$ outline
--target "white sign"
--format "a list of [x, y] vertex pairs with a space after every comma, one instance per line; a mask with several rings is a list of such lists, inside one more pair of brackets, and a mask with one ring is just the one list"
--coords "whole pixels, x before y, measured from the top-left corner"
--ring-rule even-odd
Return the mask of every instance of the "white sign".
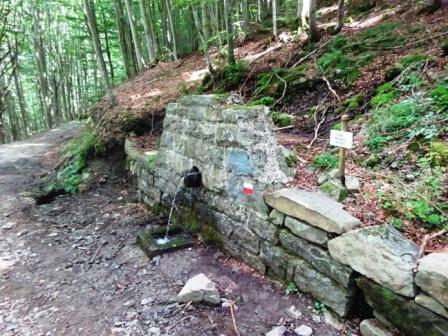
[[353, 134], [354, 133], [335, 130], [331, 130], [330, 135], [330, 144], [334, 146], [340, 147], [348, 149], [351, 149], [353, 145]]

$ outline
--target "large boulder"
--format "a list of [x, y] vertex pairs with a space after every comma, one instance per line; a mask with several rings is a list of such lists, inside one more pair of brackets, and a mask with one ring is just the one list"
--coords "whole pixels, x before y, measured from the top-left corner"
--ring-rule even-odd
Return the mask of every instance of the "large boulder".
[[213, 305], [219, 304], [221, 300], [220, 295], [214, 283], [205, 276], [205, 275], [201, 273], [191, 278], [190, 278], [182, 289], [177, 296], [176, 301], [181, 303], [196, 302], [202, 302], [206, 304]]
[[332, 232], [340, 234], [348, 231], [360, 224], [360, 221], [352, 216], [342, 208], [342, 204], [338, 203], [322, 193], [310, 192], [294, 188], [286, 188], [267, 194], [263, 197], [268, 205], [289, 216], [305, 221], [312, 225], [320, 228], [328, 232]]
[[415, 278], [416, 283], [423, 291], [427, 293], [440, 303], [446, 307], [448, 307], [448, 253], [433, 253], [426, 256], [419, 261], [418, 271]]
[[391, 226], [384, 225], [359, 229], [345, 234], [329, 241], [328, 244], [330, 255], [335, 259], [343, 264], [348, 265], [353, 269], [358, 272], [399, 294], [410, 297], [415, 297], [415, 289], [413, 275], [413, 270], [418, 252], [418, 246], [405, 238], [401, 233]]
[[357, 278], [357, 283], [363, 292], [367, 303], [377, 312], [383, 316], [387, 316], [388, 321], [400, 331], [400, 334], [408, 336], [446, 336], [448, 329], [448, 320], [422, 307], [413, 301], [397, 294], [364, 277]]

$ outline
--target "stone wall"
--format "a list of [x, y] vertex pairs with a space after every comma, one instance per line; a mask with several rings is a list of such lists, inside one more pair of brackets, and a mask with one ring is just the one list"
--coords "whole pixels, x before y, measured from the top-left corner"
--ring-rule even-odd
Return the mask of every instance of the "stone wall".
[[[128, 140], [126, 146], [131, 171], [137, 178], [139, 194], [142, 200], [151, 205], [170, 205], [179, 183], [182, 172], [195, 164], [203, 173], [203, 187], [195, 189], [180, 188], [179, 202], [192, 209], [203, 223], [207, 223], [207, 233], [212, 235], [228, 253], [243, 260], [262, 273], [287, 283], [293, 280], [300, 290], [313, 296], [341, 317], [349, 317], [351, 312], [359, 308], [362, 295], [374, 312], [375, 319], [366, 320], [361, 325], [363, 336], [376, 335], [388, 335], [387, 329], [397, 329], [404, 335], [448, 335], [448, 253], [432, 254], [423, 258], [415, 274], [418, 247], [393, 228], [386, 226], [357, 229], [360, 222], [345, 211], [341, 204], [320, 193], [313, 193], [298, 189], [284, 187], [290, 176], [285, 160], [286, 152], [277, 145], [267, 108], [261, 107], [248, 107], [228, 105], [225, 98], [213, 96], [188, 96], [167, 107], [164, 129], [158, 152], [139, 153]], [[254, 187], [253, 196], [243, 193], [243, 183], [251, 183]]]

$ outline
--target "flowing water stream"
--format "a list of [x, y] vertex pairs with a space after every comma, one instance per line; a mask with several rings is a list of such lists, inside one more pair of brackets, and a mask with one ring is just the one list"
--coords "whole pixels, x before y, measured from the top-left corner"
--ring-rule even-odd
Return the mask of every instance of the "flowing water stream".
[[170, 225], [173, 212], [174, 209], [177, 196], [183, 183], [184, 178], [182, 177], [177, 187], [175, 194], [173, 198], [169, 215], [168, 220], [165, 237], [157, 239], [156, 242], [157, 244], [162, 245], [167, 243], [170, 241], [169, 234]]

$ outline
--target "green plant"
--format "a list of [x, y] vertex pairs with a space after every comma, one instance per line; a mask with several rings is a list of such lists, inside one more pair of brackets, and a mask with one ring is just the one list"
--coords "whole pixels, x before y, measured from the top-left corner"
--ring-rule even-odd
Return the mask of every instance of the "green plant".
[[428, 154], [428, 157], [433, 167], [448, 166], [448, 145], [445, 144], [441, 142], [432, 142], [430, 145], [430, 150]]
[[292, 168], [296, 167], [298, 160], [296, 155], [292, 154], [285, 157], [285, 161], [286, 165], [290, 168]]
[[419, 120], [421, 112], [421, 106], [412, 100], [407, 100], [378, 109], [372, 117], [368, 125], [369, 133], [374, 136], [380, 134], [395, 132], [409, 127]]
[[94, 155], [101, 155], [105, 153], [105, 148], [101, 141], [97, 137], [95, 133], [90, 131], [87, 131], [82, 133], [79, 137], [69, 142], [64, 151], [63, 156], [65, 164], [61, 170], [57, 173], [57, 178], [67, 193], [75, 193], [81, 190], [90, 177], [90, 174], [86, 170], [88, 163], [88, 159]]
[[292, 294], [298, 293], [298, 288], [294, 282], [290, 282], [287, 287], [285, 292], [286, 292], [287, 295]]
[[386, 23], [374, 26], [374, 27], [363, 30], [356, 35], [357, 43], [358, 47], [363, 48], [374, 49], [389, 48], [394, 47], [404, 42], [405, 38], [397, 32], [397, 28], [401, 22], [397, 21], [394, 21]]
[[315, 301], [313, 307], [313, 311], [317, 314], [322, 314], [327, 310], [325, 305], [322, 303], [318, 301]]
[[272, 115], [272, 119], [275, 124], [280, 127], [285, 127], [291, 125], [291, 124], [293, 120], [293, 116], [292, 116], [288, 114], [276, 112], [272, 112], [271, 117]]
[[370, 103], [372, 107], [378, 107], [389, 104], [390, 103], [399, 96], [399, 91], [395, 88], [394, 88], [392, 84], [388, 82], [386, 82], [377, 88], [376, 93], [376, 95], [372, 98]]
[[189, 231], [193, 233], [197, 233], [200, 232], [201, 228], [200, 222], [197, 216], [194, 212], [195, 211], [190, 210], [189, 212], [188, 210], [185, 220], [185, 224]]
[[410, 211], [405, 215], [410, 219], [418, 218], [424, 223], [430, 226], [430, 227], [439, 228], [443, 227], [446, 223], [447, 219], [443, 216], [437, 213], [434, 207], [427, 201], [423, 199], [418, 200], [412, 200], [406, 203], [407, 206]]
[[201, 91], [206, 91], [212, 89], [218, 93], [227, 92], [232, 90], [239, 86], [244, 79], [248, 70], [248, 63], [244, 61], [238, 61], [234, 64], [226, 64], [225, 66], [216, 69], [216, 74], [213, 76], [209, 75], [209, 74], [204, 77], [201, 87]]
[[440, 84], [430, 91], [429, 96], [433, 99], [434, 103], [438, 108], [443, 109], [446, 111], [448, 110], [448, 84]]
[[314, 166], [321, 169], [328, 169], [326, 170], [332, 169], [337, 167], [338, 163], [338, 157], [334, 156], [327, 152], [322, 152], [313, 158], [313, 166]]
[[374, 151], [378, 151], [383, 148], [386, 144], [390, 142], [391, 138], [386, 136], [379, 135], [376, 135], [369, 137], [367, 141], [366, 142], [367, 147], [371, 150]]
[[403, 220], [402, 219], [393, 217], [393, 218], [390, 219], [390, 224], [394, 227], [399, 230], [401, 230], [403, 222]]
[[261, 105], [270, 106], [275, 103], [275, 99], [273, 97], [269, 96], [266, 96], [252, 101], [247, 105], [253, 106], [257, 105]]

